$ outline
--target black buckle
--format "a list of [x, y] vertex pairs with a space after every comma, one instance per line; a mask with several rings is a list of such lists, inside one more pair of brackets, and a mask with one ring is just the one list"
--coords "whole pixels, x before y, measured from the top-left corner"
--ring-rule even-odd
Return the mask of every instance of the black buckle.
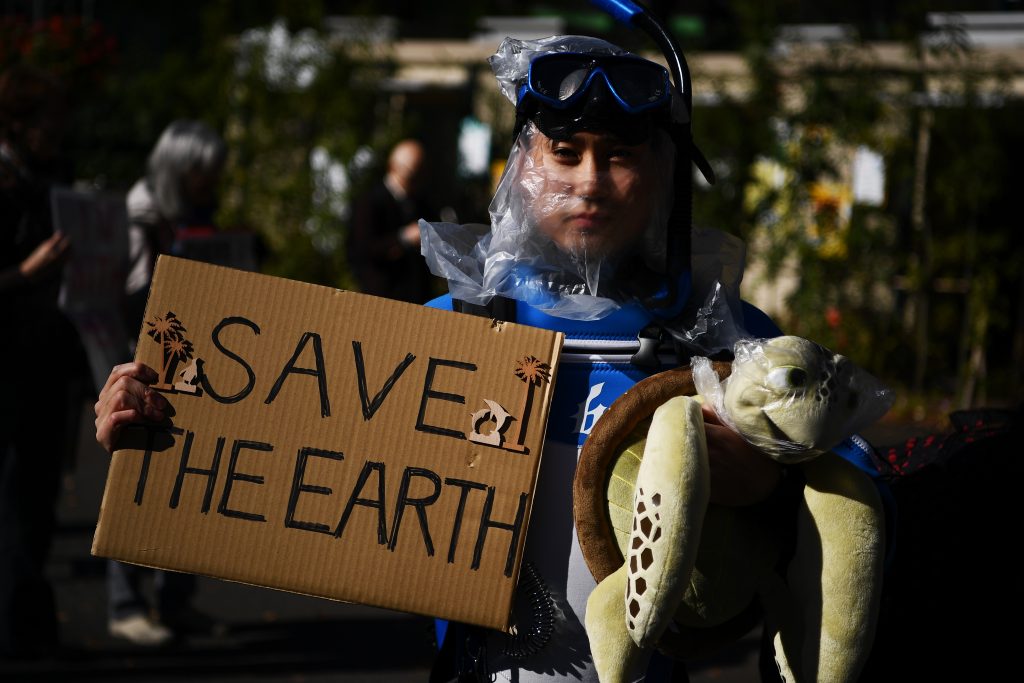
[[642, 329], [638, 334], [639, 349], [631, 358], [631, 363], [639, 368], [652, 371], [660, 369], [661, 363], [658, 356], [658, 352], [664, 337], [664, 331], [659, 325], [651, 324]]

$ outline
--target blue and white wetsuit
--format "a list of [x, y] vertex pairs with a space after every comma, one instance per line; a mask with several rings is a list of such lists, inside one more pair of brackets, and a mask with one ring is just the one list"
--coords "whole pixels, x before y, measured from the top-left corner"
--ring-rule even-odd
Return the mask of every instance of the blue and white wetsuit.
[[[658, 314], [635, 303], [626, 304], [605, 318], [594, 321], [579, 321], [550, 316], [517, 300], [515, 323], [563, 332], [566, 336], [559, 364], [558, 378], [548, 420], [547, 436], [531, 516], [523, 563], [524, 570], [538, 577], [553, 606], [551, 631], [545, 645], [524, 657], [508, 656], [508, 637], [497, 632], [486, 636], [487, 670], [501, 681], [525, 682], [565, 679], [597, 682], [584, 625], [585, 604], [596, 583], [583, 558], [574, 529], [572, 498], [573, 481], [580, 449], [597, 420], [617, 398], [636, 383], [658, 371], [678, 366], [679, 361], [674, 352], [660, 357], [663, 367], [653, 370], [641, 369], [629, 361], [639, 349], [638, 332], [660, 319]], [[749, 333], [758, 337], [777, 337], [781, 332], [765, 313], [748, 304], [743, 304], [744, 326]], [[667, 680], [670, 667], [663, 661], [651, 665], [666, 671], [649, 671], [646, 681]], [[452, 310], [451, 297], [446, 295], [427, 304], [434, 308]], [[521, 589], [517, 595], [517, 609], [522, 608], [532, 598]], [[676, 315], [687, 299], [682, 295], [675, 310], [659, 311], [668, 317]]]

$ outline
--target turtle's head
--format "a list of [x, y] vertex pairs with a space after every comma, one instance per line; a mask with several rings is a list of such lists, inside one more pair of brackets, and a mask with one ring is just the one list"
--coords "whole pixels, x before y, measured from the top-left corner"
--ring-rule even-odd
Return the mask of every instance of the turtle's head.
[[833, 447], [860, 428], [881, 416], [892, 404], [891, 392], [881, 387], [873, 377], [848, 359], [804, 338], [792, 336], [763, 340], [742, 340], [736, 344], [732, 373], [725, 383], [724, 406], [736, 428], [746, 439], [778, 461], [789, 464], [807, 460]]

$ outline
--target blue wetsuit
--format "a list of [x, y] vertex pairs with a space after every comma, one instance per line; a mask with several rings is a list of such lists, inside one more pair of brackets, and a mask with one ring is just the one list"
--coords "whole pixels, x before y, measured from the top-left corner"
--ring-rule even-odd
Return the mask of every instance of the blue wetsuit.
[[[591, 322], [552, 317], [521, 301], [516, 301], [515, 323], [564, 332], [566, 337], [559, 365], [558, 378], [549, 416], [547, 434], [524, 556], [523, 575], [530, 577], [530, 586], [517, 592], [517, 610], [524, 610], [528, 618], [552, 619], [543, 647], [538, 648], [494, 632], [484, 638], [486, 669], [500, 680], [524, 682], [565, 678], [597, 682], [583, 621], [586, 600], [596, 584], [583, 559], [575, 535], [572, 510], [572, 486], [579, 450], [598, 419], [622, 393], [649, 375], [680, 365], [675, 352], [660, 357], [662, 367], [645, 370], [630, 362], [639, 347], [638, 333], [649, 325], [677, 316], [687, 301], [684, 294], [673, 308], [653, 311], [633, 301], [603, 318]], [[755, 307], [743, 303], [744, 328], [754, 337], [774, 337], [782, 333], [769, 317]], [[657, 657], [646, 680], [668, 680], [671, 664]], [[446, 295], [426, 304], [433, 308], [452, 310], [452, 298]], [[537, 601], [550, 602], [550, 610], [537, 617]], [[445, 636], [447, 623], [438, 622], [439, 643]], [[688, 280], [684, 279], [681, 291], [689, 294]]]

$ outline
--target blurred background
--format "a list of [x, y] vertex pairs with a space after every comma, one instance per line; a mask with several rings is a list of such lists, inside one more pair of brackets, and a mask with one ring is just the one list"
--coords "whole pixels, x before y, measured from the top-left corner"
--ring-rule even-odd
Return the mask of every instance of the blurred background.
[[[647, 4], [670, 24], [686, 53], [694, 80], [694, 136], [716, 171], [717, 185], [697, 184], [694, 221], [743, 236], [750, 248], [745, 296], [777, 318], [784, 328], [846, 353], [900, 389], [892, 417], [924, 420], [960, 407], [1018, 402], [1024, 355], [1024, 280], [1015, 166], [1024, 150], [1024, 8], [1016, 0], [862, 1], [659, 0]], [[545, 2], [499, 0], [294, 2], [130, 2], [123, 0], [4, 0], [0, 5], [0, 71], [22, 61], [39, 65], [63, 78], [71, 87], [70, 128], [65, 149], [77, 187], [127, 192], [164, 125], [176, 118], [200, 118], [224, 134], [229, 150], [217, 218], [218, 225], [257, 232], [267, 249], [260, 269], [272, 274], [343, 288], [355, 288], [343, 250], [353, 195], [381, 172], [389, 147], [406, 136], [422, 140], [430, 159], [429, 194], [450, 221], [487, 222], [486, 205], [510, 144], [512, 107], [500, 96], [486, 61], [504, 36], [537, 37], [559, 33], [592, 33], [659, 60], [642, 35], [621, 28], [584, 0]]]
[[[744, 296], [773, 316], [783, 328], [848, 355], [896, 390], [897, 404], [868, 435], [879, 446], [949, 429], [948, 414], [961, 409], [1019, 407], [1024, 369], [1024, 242], [1018, 205], [1024, 140], [1024, 11], [1020, 0], [815, 0], [653, 0], [646, 4], [672, 28], [686, 55], [693, 78], [694, 137], [716, 172], [714, 187], [695, 174], [694, 222], [740, 235], [749, 246]], [[65, 132], [56, 166], [73, 197], [113, 197], [120, 205], [144, 169], [153, 144], [172, 120], [200, 119], [224, 137], [226, 154], [213, 221], [223, 233], [251, 236], [259, 248], [249, 267], [279, 276], [347, 289], [359, 289], [346, 253], [356, 200], [385, 173], [389, 152], [400, 139], [421, 140], [427, 157], [426, 194], [444, 221], [486, 223], [488, 203], [508, 152], [514, 112], [499, 92], [486, 60], [505, 37], [536, 38], [561, 33], [594, 34], [661, 62], [652, 45], [583, 0], [324, 1], [0, 0], [0, 75], [27, 64], [57, 77], [67, 89]], [[75, 396], [84, 400], [59, 497], [58, 528], [48, 574], [55, 580], [60, 626], [79, 654], [0, 667], [6, 680], [224, 680], [230, 670], [240, 680], [423, 680], [433, 655], [429, 620], [222, 582], [201, 582], [197, 607], [231, 620], [231, 636], [194, 641], [188, 651], [136, 650], [106, 634], [102, 560], [88, 555], [108, 460], [93, 438], [93, 376]], [[691, 670], [693, 682], [752, 680], [757, 634], [733, 651]], [[111, 250], [93, 252], [94, 267], [120, 268]], [[91, 273], [93, 277], [122, 290], [125, 273]], [[962, 537], [974, 538], [978, 527], [963, 522]], [[127, 252], [124, 234], [109, 239]], [[892, 650], [906, 634], [892, 632]]]

